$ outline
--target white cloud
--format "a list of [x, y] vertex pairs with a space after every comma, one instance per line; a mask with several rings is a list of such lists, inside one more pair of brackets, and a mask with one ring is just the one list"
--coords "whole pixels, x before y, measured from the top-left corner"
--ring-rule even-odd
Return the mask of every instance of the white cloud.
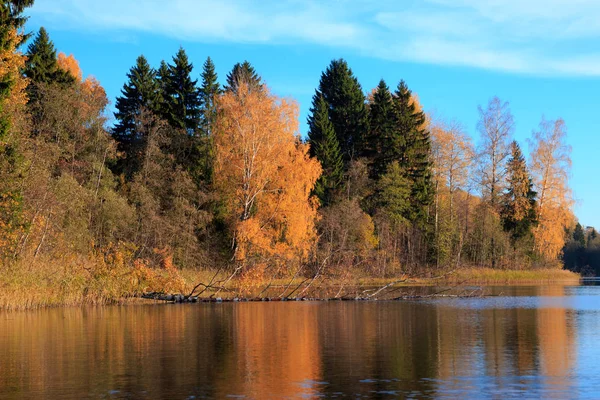
[[289, 0], [256, 2], [249, 0], [169, 0], [38, 0], [32, 11], [35, 16], [55, 29], [88, 29], [101, 32], [151, 32], [190, 41], [277, 44], [303, 43], [336, 47], [390, 60], [464, 66], [515, 73], [543, 75], [600, 76], [600, 17], [600, 2], [595, 0]]

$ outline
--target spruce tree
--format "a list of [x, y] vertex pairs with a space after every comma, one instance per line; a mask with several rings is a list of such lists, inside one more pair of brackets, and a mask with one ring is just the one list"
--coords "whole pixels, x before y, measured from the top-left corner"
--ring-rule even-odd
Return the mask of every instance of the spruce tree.
[[[329, 107], [329, 116], [332, 123], [341, 148], [342, 156], [346, 164], [352, 159], [363, 155], [363, 142], [368, 129], [368, 113], [365, 101], [365, 96], [357, 79], [353, 74], [346, 61], [341, 59], [332, 61], [321, 77], [318, 92], [322, 94]], [[312, 104], [314, 109], [319, 101], [318, 95], [314, 95]]]
[[202, 81], [199, 91], [200, 97], [200, 104], [202, 112], [201, 119], [201, 130], [205, 136], [211, 136], [211, 127], [214, 122], [216, 115], [216, 106], [215, 101], [221, 90], [220, 86], [218, 82], [218, 77], [215, 71], [215, 65], [209, 56], [203, 66], [203, 71], [201, 75]]
[[526, 162], [519, 145], [515, 140], [511, 145], [511, 157], [508, 162], [506, 171], [508, 187], [506, 192], [503, 197], [503, 202], [501, 214], [504, 230], [510, 233], [514, 244], [518, 240], [531, 234], [531, 230], [537, 222], [537, 213], [536, 198], [537, 194], [533, 189], [533, 183], [527, 168]]
[[395, 124], [394, 121], [394, 113], [392, 95], [384, 80], [381, 80], [374, 93], [372, 101], [369, 107], [369, 133], [362, 150], [364, 155], [369, 161], [370, 167], [370, 174], [372, 179], [377, 179], [386, 172], [388, 163], [394, 160], [387, 160], [385, 157], [386, 152], [384, 150], [394, 135]]
[[159, 93], [156, 77], [156, 72], [152, 69], [147, 60], [142, 54], [137, 59], [135, 64], [126, 75], [128, 80], [123, 86], [120, 96], [116, 98], [116, 108], [115, 117], [117, 122], [113, 130], [113, 135], [120, 143], [127, 144], [132, 144], [144, 139], [138, 136], [136, 125], [136, 118], [138, 118], [142, 109], [143, 108], [151, 112], [155, 112], [158, 105]]
[[397, 160], [403, 169], [412, 185], [411, 197], [412, 201], [412, 214], [411, 219], [423, 228], [426, 223], [429, 205], [433, 202], [434, 188], [432, 180], [431, 145], [430, 133], [425, 129], [426, 118], [424, 112], [418, 110], [405, 81], [401, 81], [393, 97], [395, 120], [394, 134], [386, 141], [383, 150], [384, 158], [387, 163]]
[[57, 54], [53, 43], [50, 39], [48, 34], [44, 27], [41, 27], [33, 42], [29, 44], [28, 49], [26, 54], [27, 58], [24, 74], [30, 79], [33, 84], [38, 83], [51, 84], [49, 83], [69, 84], [74, 82], [75, 78], [66, 71], [59, 68], [57, 61]]
[[169, 73], [169, 67], [167, 63], [162, 59], [160, 65], [156, 72], [155, 77], [156, 81], [156, 85], [158, 89], [158, 103], [156, 107], [156, 113], [161, 117], [167, 114], [166, 87]]
[[573, 241], [580, 247], [585, 247], [586, 243], [584, 230], [581, 224], [578, 222], [575, 227], [573, 234]]
[[241, 82], [244, 82], [248, 87], [250, 91], [256, 90], [261, 91], [265, 88], [260, 77], [256, 72], [253, 66], [247, 61], [242, 62], [244, 63], [236, 63], [226, 78], [226, 84], [224, 88], [227, 91], [232, 91], [236, 93]]
[[321, 201], [322, 206], [331, 204], [335, 193], [342, 183], [343, 177], [343, 162], [338, 140], [328, 114], [328, 105], [321, 94], [315, 108], [311, 109], [312, 116], [309, 119], [309, 132], [308, 132], [311, 154], [318, 159], [321, 164], [323, 171], [321, 176], [318, 180], [315, 185], [314, 191]]
[[192, 80], [191, 75], [193, 68], [193, 64], [189, 62], [187, 55], [184, 49], [180, 48], [178, 52], [173, 58], [173, 64], [168, 65], [168, 74], [160, 79], [164, 79], [163, 107], [163, 116], [173, 128], [185, 129], [189, 136], [193, 136], [199, 127], [201, 116], [199, 91], [197, 85], [197, 80]]
[[209, 182], [212, 180], [213, 162], [214, 157], [213, 146], [212, 129], [216, 119], [217, 114], [216, 105], [216, 97], [220, 94], [221, 90], [215, 70], [215, 66], [210, 57], [208, 57], [203, 66], [203, 71], [201, 75], [202, 81], [199, 92], [200, 96], [201, 119], [200, 126], [201, 135], [198, 145], [200, 154], [198, 167], [203, 176], [204, 180]]

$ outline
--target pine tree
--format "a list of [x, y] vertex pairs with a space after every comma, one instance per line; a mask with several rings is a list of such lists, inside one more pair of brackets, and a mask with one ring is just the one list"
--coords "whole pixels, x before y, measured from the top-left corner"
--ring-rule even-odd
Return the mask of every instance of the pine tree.
[[121, 143], [126, 144], [132, 144], [143, 139], [138, 136], [136, 125], [136, 119], [140, 114], [142, 107], [152, 112], [156, 111], [158, 105], [159, 95], [158, 87], [156, 79], [156, 73], [151, 67], [145, 57], [142, 55], [137, 58], [136, 63], [127, 74], [128, 81], [123, 85], [120, 96], [116, 98], [116, 108], [115, 117], [117, 122], [113, 130], [114, 137]]
[[[49, 83], [70, 84], [74, 82], [75, 78], [66, 71], [59, 68], [57, 61], [57, 54], [53, 43], [50, 39], [48, 34], [45, 28], [41, 27], [33, 42], [29, 46], [26, 54], [27, 58], [26, 66], [24, 72], [25, 76], [29, 78], [33, 84], [40, 83], [51, 84]], [[30, 96], [36, 96], [35, 91], [30, 91]]]
[[508, 187], [506, 192], [503, 197], [503, 203], [501, 215], [505, 232], [510, 232], [513, 243], [531, 234], [533, 226], [537, 223], [537, 205], [536, 198], [537, 194], [533, 189], [533, 183], [527, 168], [526, 162], [519, 145], [515, 140], [511, 145], [511, 157], [507, 164], [507, 179]]
[[237, 93], [239, 85], [242, 82], [246, 83], [249, 87], [251, 92], [257, 90], [261, 92], [264, 88], [261, 77], [257, 74], [253, 66], [247, 61], [242, 63], [236, 63], [226, 78], [227, 83], [224, 87], [225, 91], [230, 91]]
[[[178, 52], [173, 58], [173, 64], [168, 65], [168, 74], [164, 77], [160, 76], [164, 81], [165, 92], [163, 94], [164, 107], [163, 111], [164, 113], [163, 117], [169, 122], [172, 127], [180, 129], [185, 129], [189, 136], [193, 136], [199, 127], [201, 117], [200, 102], [200, 98], [196, 80], [192, 80], [191, 75], [194, 66], [189, 61], [186, 53], [184, 49], [180, 48]], [[160, 71], [162, 76], [164, 71]]]
[[392, 95], [384, 80], [381, 80], [373, 95], [373, 99], [369, 108], [369, 134], [363, 148], [364, 156], [368, 158], [371, 165], [371, 169], [370, 174], [372, 179], [377, 179], [386, 172], [388, 163], [392, 161], [385, 158], [385, 147], [394, 135], [395, 123]]
[[[340, 145], [342, 156], [346, 164], [352, 159], [363, 155], [363, 142], [368, 129], [368, 113], [362, 88], [346, 62], [342, 59], [332, 61], [321, 77], [318, 92], [322, 94], [329, 107], [329, 116]], [[319, 100], [317, 93], [313, 98], [312, 106], [315, 110]]]
[[309, 120], [309, 139], [311, 155], [317, 158], [321, 164], [323, 170], [321, 176], [315, 185], [314, 191], [321, 201], [322, 206], [331, 204], [335, 191], [340, 187], [343, 177], [343, 162], [338, 141], [332, 124], [328, 115], [328, 106], [323, 96], [321, 94], [315, 109], [311, 109], [312, 115]]
[[401, 80], [393, 97], [395, 120], [396, 125], [394, 135], [385, 142], [383, 153], [387, 163], [397, 159], [401, 167], [406, 171], [407, 177], [412, 183], [411, 197], [413, 206], [411, 220], [417, 223], [423, 227], [427, 219], [428, 206], [432, 203], [434, 192], [434, 186], [432, 180], [431, 144], [430, 134], [425, 128], [425, 113], [417, 109], [416, 104], [405, 82]]

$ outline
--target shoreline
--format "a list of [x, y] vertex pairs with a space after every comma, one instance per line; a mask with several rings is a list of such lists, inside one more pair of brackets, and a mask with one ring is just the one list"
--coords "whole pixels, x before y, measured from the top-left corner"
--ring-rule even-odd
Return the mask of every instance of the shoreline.
[[[342, 299], [349, 300], [375, 300], [397, 291], [431, 287], [450, 288], [458, 289], [465, 286], [494, 286], [559, 285], [580, 284], [582, 277], [578, 274], [567, 270], [549, 269], [527, 270], [496, 270], [488, 268], [462, 268], [434, 277], [419, 277], [383, 278], [362, 276], [358, 277], [319, 277], [315, 279], [302, 278], [265, 280], [244, 288], [248, 283], [237, 278], [229, 281], [226, 287], [211, 287], [193, 294], [192, 289], [200, 282], [211, 282], [210, 276], [214, 281], [214, 271], [180, 271], [181, 286], [179, 290], [147, 290], [143, 292], [95, 292], [90, 285], [65, 287], [46, 281], [37, 282], [38, 289], [34, 292], [24, 285], [13, 282], [0, 288], [0, 311], [30, 310], [60, 307], [76, 307], [92, 305], [126, 305], [165, 301], [166, 296], [173, 296], [167, 301], [174, 302], [217, 302], [218, 297], [223, 301], [243, 300], [262, 301], [308, 299], [338, 301]], [[154, 293], [164, 299], [147, 299], [141, 298], [149, 293]], [[403, 296], [396, 298], [400, 301]]]

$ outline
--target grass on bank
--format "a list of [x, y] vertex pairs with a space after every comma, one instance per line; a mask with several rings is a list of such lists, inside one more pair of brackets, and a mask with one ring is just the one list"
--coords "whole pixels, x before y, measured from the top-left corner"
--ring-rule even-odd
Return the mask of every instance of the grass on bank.
[[[229, 276], [223, 271], [216, 274], [211, 270], [177, 270], [171, 267], [158, 269], [149, 268], [142, 264], [130, 264], [120, 259], [108, 260], [73, 259], [60, 262], [40, 259], [32, 262], [20, 262], [0, 267], [0, 310], [22, 310], [48, 307], [117, 304], [140, 302], [138, 296], [145, 292], [154, 291], [189, 294], [194, 286], [201, 282], [207, 284], [213, 280], [215, 286], [222, 286]], [[318, 289], [320, 297], [335, 297], [340, 288], [365, 287], [379, 287], [395, 282], [395, 286], [438, 286], [462, 284], [478, 284], [485, 285], [508, 284], [512, 285], [523, 284], [577, 283], [581, 279], [577, 273], [558, 269], [514, 270], [498, 270], [487, 268], [462, 268], [434, 278], [407, 277], [403, 282], [397, 282], [400, 278], [377, 278], [349, 272], [336, 276], [318, 277], [307, 292], [303, 290], [311, 283], [310, 279], [298, 277], [292, 278], [266, 279], [259, 282], [251, 282], [236, 278], [229, 280], [219, 293], [218, 297], [258, 296], [268, 284], [270, 289], [264, 295], [292, 294], [296, 296], [302, 292], [306, 297]], [[216, 293], [217, 289], [208, 289], [200, 296], [207, 297]], [[202, 285], [195, 293], [203, 289]]]

